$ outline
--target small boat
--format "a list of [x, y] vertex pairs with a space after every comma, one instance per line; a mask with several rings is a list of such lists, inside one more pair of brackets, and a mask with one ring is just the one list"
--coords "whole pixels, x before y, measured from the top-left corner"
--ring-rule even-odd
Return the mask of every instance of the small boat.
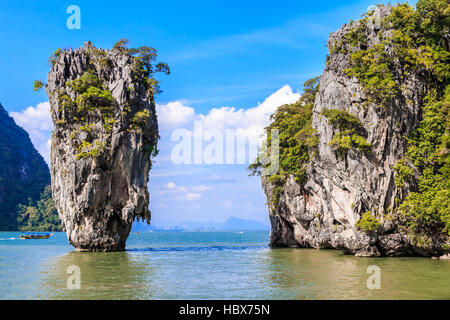
[[48, 239], [54, 234], [52, 233], [33, 233], [27, 232], [27, 233], [20, 235], [20, 239]]

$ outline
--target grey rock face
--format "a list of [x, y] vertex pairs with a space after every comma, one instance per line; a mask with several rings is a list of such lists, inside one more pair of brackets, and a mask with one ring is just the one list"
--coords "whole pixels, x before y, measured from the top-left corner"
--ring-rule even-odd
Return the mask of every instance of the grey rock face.
[[[133, 71], [133, 58], [119, 50], [106, 51], [97, 49], [88, 42], [83, 48], [62, 51], [57, 58], [49, 74], [46, 90], [50, 100], [52, 118], [55, 128], [52, 135], [51, 156], [51, 173], [53, 198], [69, 241], [77, 250], [88, 251], [116, 251], [125, 249], [125, 243], [135, 218], [150, 221], [148, 183], [148, 174], [151, 167], [150, 155], [156, 146], [158, 135], [158, 129], [154, 102], [143, 81], [135, 77]], [[114, 99], [111, 110], [106, 116], [99, 108], [85, 112], [64, 105], [64, 95], [68, 95], [73, 103], [81, 95], [70, 86], [70, 82], [80, 77], [88, 70], [100, 78], [103, 88], [109, 91]], [[135, 124], [137, 115], [141, 115], [139, 126]]]
[[[388, 221], [382, 221], [382, 234], [377, 236], [369, 236], [359, 231], [355, 226], [363, 213], [368, 211], [384, 213], [397, 206], [396, 197], [401, 201], [416, 186], [407, 184], [401, 189], [395, 185], [393, 166], [404, 157], [407, 147], [404, 137], [413, 131], [420, 120], [420, 104], [426, 89], [423, 81], [413, 74], [408, 75], [401, 91], [387, 107], [381, 107], [369, 102], [363, 89], [356, 78], [349, 78], [343, 71], [349, 67], [350, 53], [337, 52], [327, 57], [327, 65], [321, 78], [319, 91], [316, 97], [313, 113], [312, 125], [320, 137], [317, 154], [311, 162], [307, 170], [308, 182], [302, 187], [297, 184], [292, 177], [287, 180], [276, 208], [269, 206], [269, 213], [272, 227], [271, 238], [271, 246], [326, 248], [340, 249], [346, 253], [358, 256], [403, 255], [430, 255], [430, 252], [420, 252], [411, 246], [408, 237], [399, 231], [398, 226]], [[329, 144], [337, 131], [321, 113], [324, 108], [344, 110], [358, 117], [365, 129], [367, 142], [373, 147], [370, 155], [351, 149], [344, 158], [340, 158]], [[366, 36], [369, 47], [380, 43], [377, 34], [379, 25], [373, 23], [368, 25]], [[344, 25], [340, 30], [330, 35], [328, 46], [331, 47], [342, 38], [350, 30], [350, 25]], [[272, 186], [264, 176], [261, 183], [270, 204], [272, 202]], [[391, 12], [389, 7], [377, 8], [374, 16], [387, 17]]]

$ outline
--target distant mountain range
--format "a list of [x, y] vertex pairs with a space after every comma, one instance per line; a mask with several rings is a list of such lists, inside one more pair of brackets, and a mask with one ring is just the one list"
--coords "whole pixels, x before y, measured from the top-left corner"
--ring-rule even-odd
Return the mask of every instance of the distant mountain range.
[[188, 221], [177, 223], [172, 226], [157, 226], [152, 224], [148, 225], [143, 222], [135, 222], [132, 228], [132, 232], [158, 231], [158, 230], [163, 231], [173, 230], [174, 231], [237, 231], [266, 230], [270, 230], [270, 226], [261, 222], [255, 220], [249, 219], [243, 219], [236, 217], [230, 217], [224, 222], [203, 222], [205, 223], [198, 222]]

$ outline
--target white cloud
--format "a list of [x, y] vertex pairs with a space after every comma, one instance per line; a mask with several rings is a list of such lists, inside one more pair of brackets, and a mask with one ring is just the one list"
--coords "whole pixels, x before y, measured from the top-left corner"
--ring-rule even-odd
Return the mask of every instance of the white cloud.
[[222, 207], [226, 208], [230, 208], [233, 207], [233, 202], [230, 200], [226, 200], [226, 201], [222, 203]]
[[198, 193], [187, 193], [186, 196], [186, 200], [189, 201], [199, 200], [202, 196], [202, 194]]
[[173, 182], [169, 182], [166, 186], [166, 188], [170, 189], [174, 189], [176, 186]]
[[210, 187], [202, 185], [198, 185], [200, 186], [193, 187], [192, 190], [197, 191], [201, 191], [201, 192], [210, 190]]
[[195, 112], [193, 108], [184, 105], [182, 101], [174, 101], [176, 102], [171, 102], [164, 105], [157, 105], [156, 110], [158, 117], [158, 121], [159, 125], [162, 130], [166, 129], [170, 129], [179, 127], [188, 122], [193, 120], [195, 116]]
[[51, 131], [53, 127], [50, 114], [50, 107], [48, 102], [38, 103], [35, 107], [30, 106], [21, 112], [11, 112], [10, 114], [18, 125], [24, 128], [28, 133], [35, 147], [48, 163], [51, 143]]
[[[264, 134], [264, 128], [269, 124], [270, 116], [276, 111], [279, 106], [296, 102], [301, 96], [299, 92], [294, 92], [290, 86], [285, 85], [268, 97], [256, 107], [245, 109], [238, 109], [231, 107], [212, 108], [206, 114], [196, 113], [188, 106], [179, 101], [157, 106], [158, 117], [161, 129], [160, 133], [162, 138], [160, 145], [164, 144], [172, 147], [169, 159], [175, 163], [230, 163], [244, 163], [246, 158], [251, 163], [256, 156]], [[212, 155], [201, 147], [195, 149], [191, 154], [183, 153], [184, 158], [174, 160], [174, 157], [180, 157], [179, 148], [192, 148], [193, 144], [185, 139], [186, 145], [179, 144], [176, 148], [172, 143], [182, 136], [193, 137], [197, 132], [201, 135], [195, 135], [194, 139], [204, 139], [203, 141], [211, 141], [212, 136], [217, 137], [219, 148], [221, 143], [234, 140], [237, 136], [241, 144], [236, 148], [238, 152], [231, 151], [224, 157], [225, 153]], [[225, 147], [234, 149], [234, 141], [232, 147], [231, 143]], [[173, 141], [167, 141], [168, 137], [172, 137]], [[164, 151], [169, 151], [170, 147]]]
[[[248, 134], [252, 134], [262, 132], [269, 122], [269, 117], [280, 106], [287, 103], [292, 103], [298, 100], [301, 95], [297, 92], [293, 92], [292, 88], [286, 85], [271, 95], [256, 107], [245, 109], [237, 109], [233, 107], [212, 108], [207, 114], [196, 113], [192, 107], [185, 105], [185, 101], [176, 101], [161, 105], [157, 104], [156, 109], [158, 116], [158, 120], [161, 132], [181, 128], [191, 129], [195, 121], [201, 121], [205, 130], [212, 129], [226, 130], [227, 129], [243, 130]], [[36, 105], [35, 107], [31, 106], [20, 112], [12, 112], [10, 113], [18, 125], [22, 126], [28, 133], [34, 145], [48, 163], [51, 143], [51, 131], [53, 127], [50, 114], [50, 107], [48, 102], [44, 102]], [[162, 147], [164, 141], [162, 141], [159, 146]]]
[[164, 195], [168, 196], [172, 195], [173, 200], [180, 201], [188, 201], [199, 200], [203, 196], [203, 192], [210, 190], [211, 188], [207, 186], [203, 185], [193, 186], [189, 187], [185, 186], [177, 186], [174, 182], [169, 182], [164, 186], [166, 190], [160, 190], [157, 192], [161, 195]]
[[251, 131], [263, 130], [268, 124], [270, 115], [275, 112], [278, 107], [284, 104], [296, 102], [300, 97], [300, 93], [294, 92], [290, 86], [286, 85], [277, 91], [264, 100], [264, 102], [255, 107], [247, 109], [238, 109], [231, 107], [212, 108], [207, 114], [196, 114], [191, 107], [184, 105], [182, 101], [171, 102], [164, 105], [157, 105], [157, 111], [159, 123], [162, 129], [189, 128], [193, 126], [194, 121], [202, 121], [204, 129], [217, 129], [221, 130], [230, 129], [241, 129], [248, 132]]

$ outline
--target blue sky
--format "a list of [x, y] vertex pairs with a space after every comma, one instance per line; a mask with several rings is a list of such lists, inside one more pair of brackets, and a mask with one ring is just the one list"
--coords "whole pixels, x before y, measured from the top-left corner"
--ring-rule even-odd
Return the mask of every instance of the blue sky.
[[[162, 126], [160, 147], [161, 153], [150, 176], [151, 207], [155, 224], [172, 225], [180, 221], [223, 221], [230, 216], [255, 219], [264, 222], [268, 221], [265, 199], [258, 178], [250, 178], [245, 171], [246, 165], [174, 165], [169, 159], [171, 144], [170, 135], [175, 127], [191, 128], [193, 119], [202, 119], [213, 126], [247, 128], [254, 123], [254, 114], [261, 114], [261, 104], [270, 96], [264, 111], [276, 109], [274, 104], [290, 102], [297, 97], [303, 81], [322, 73], [327, 50], [325, 46], [329, 34], [351, 19], [356, 20], [374, 1], [244, 1], [100, 1], [39, 1], [1, 0], [0, 5], [0, 26], [3, 48], [0, 52], [0, 102], [29, 133], [38, 150], [47, 158], [46, 149], [51, 127], [46, 110], [47, 98], [44, 91], [36, 93], [32, 90], [33, 80], [40, 79], [45, 81], [49, 70], [47, 59], [56, 48], [80, 47], [88, 39], [97, 47], [110, 48], [119, 38], [129, 38], [131, 46], [150, 45], [158, 49], [160, 60], [169, 64], [172, 74], [160, 77], [163, 93], [157, 98]], [[81, 30], [70, 30], [66, 27], [67, 7], [74, 4], [81, 8]], [[177, 116], [183, 119], [174, 125], [172, 119]], [[255, 112], [244, 113], [253, 108]]]

